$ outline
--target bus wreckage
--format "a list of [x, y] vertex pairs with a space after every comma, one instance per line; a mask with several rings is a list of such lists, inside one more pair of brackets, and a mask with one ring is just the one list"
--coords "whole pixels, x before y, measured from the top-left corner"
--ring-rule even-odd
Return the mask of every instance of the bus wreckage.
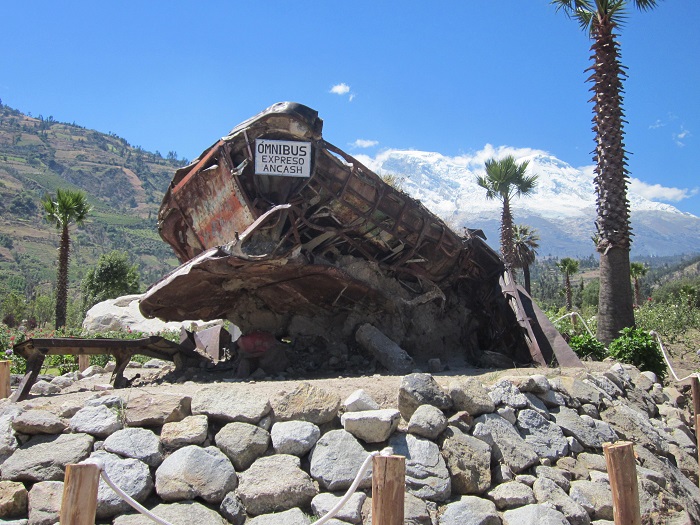
[[517, 287], [497, 254], [476, 231], [465, 230], [460, 236], [415, 199], [389, 184], [348, 154], [322, 139], [322, 121], [313, 109], [296, 103], [278, 103], [243, 123], [201, 154], [200, 158], [176, 172], [159, 211], [158, 224], [161, 237], [171, 245], [182, 265], [153, 286], [140, 301], [142, 314], [169, 321], [225, 318], [236, 324], [244, 334], [267, 332], [298, 344], [328, 347], [339, 343], [354, 346], [369, 325], [419, 363], [437, 357], [443, 362], [486, 366], [527, 365], [581, 365], [576, 356], [526, 293]]

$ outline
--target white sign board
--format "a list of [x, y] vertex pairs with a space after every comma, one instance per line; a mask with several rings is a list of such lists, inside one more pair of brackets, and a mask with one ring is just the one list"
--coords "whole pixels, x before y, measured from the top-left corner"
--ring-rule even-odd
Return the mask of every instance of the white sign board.
[[265, 175], [299, 177], [311, 177], [311, 142], [306, 142], [260, 139], [256, 139], [255, 150], [255, 174], [260, 175]]

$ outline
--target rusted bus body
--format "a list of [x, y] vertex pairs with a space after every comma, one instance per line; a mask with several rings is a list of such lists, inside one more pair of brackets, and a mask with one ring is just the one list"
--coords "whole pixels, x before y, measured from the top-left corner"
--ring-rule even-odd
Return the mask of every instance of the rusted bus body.
[[[478, 238], [461, 238], [417, 201], [387, 184], [369, 169], [321, 138], [322, 123], [315, 111], [300, 105], [283, 103], [275, 106], [239, 126], [208, 150], [192, 165], [178, 171], [164, 199], [159, 218], [160, 235], [174, 248], [181, 263], [189, 260], [206, 249], [217, 246], [232, 245], [265, 213], [272, 211], [255, 230], [247, 232], [249, 255], [271, 259], [287, 256], [298, 247], [324, 256], [330, 248], [343, 253], [352, 253], [378, 264], [411, 280], [426, 279], [438, 285], [448, 284], [465, 273], [481, 279], [499, 273], [501, 260]], [[312, 177], [307, 178], [254, 175], [253, 150], [256, 138], [311, 141], [313, 152]], [[482, 251], [489, 270], [469, 262], [465, 253]], [[289, 203], [289, 208], [274, 208]], [[464, 272], [456, 271], [461, 264]]]
[[[360, 321], [373, 323], [409, 351], [422, 348], [439, 355], [438, 347], [447, 354], [461, 350], [472, 359], [484, 349], [504, 353], [516, 363], [552, 361], [531, 336], [528, 317], [509, 308], [499, 281], [505, 269], [500, 257], [478, 236], [466, 231], [460, 236], [416, 200], [388, 184], [362, 164], [322, 138], [322, 122], [314, 110], [296, 103], [279, 103], [243, 123], [203, 153], [194, 163], [177, 171], [159, 212], [159, 233], [173, 248], [183, 265], [154, 285], [139, 303], [144, 316], [171, 320], [229, 318], [245, 332], [263, 329], [280, 335], [309, 330], [329, 342], [334, 336], [347, 339]], [[310, 177], [261, 175], [255, 171], [256, 139], [311, 144]]]

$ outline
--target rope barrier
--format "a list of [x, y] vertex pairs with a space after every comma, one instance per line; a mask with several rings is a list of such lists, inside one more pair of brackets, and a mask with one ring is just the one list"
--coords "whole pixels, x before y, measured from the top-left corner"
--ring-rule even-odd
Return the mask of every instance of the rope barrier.
[[[698, 372], [692, 373], [682, 378], [679, 378], [674, 369], [662, 342], [660, 335], [656, 331], [652, 330], [648, 333], [655, 337], [663, 356], [665, 362], [676, 382], [681, 382], [695, 376], [700, 378], [700, 373]], [[553, 321], [554, 324], [567, 317], [573, 317], [575, 314], [581, 321], [591, 337], [595, 337], [582, 317], [578, 312], [570, 312]], [[605, 347], [606, 352], [609, 350]]]
[[[106, 472], [104, 462], [98, 458], [90, 458], [82, 462], [84, 464], [89, 463], [97, 466], [100, 470], [100, 474], [102, 478], [108, 486], [133, 508], [150, 519], [161, 525], [174, 525], [169, 522], [159, 517], [151, 512], [116, 485], [109, 477]], [[374, 457], [378, 455], [391, 455], [393, 451], [386, 449], [381, 452], [371, 452], [360, 467], [353, 482], [339, 502], [322, 517], [314, 523], [317, 525], [322, 525], [334, 517], [343, 507], [355, 492], [371, 464]]]

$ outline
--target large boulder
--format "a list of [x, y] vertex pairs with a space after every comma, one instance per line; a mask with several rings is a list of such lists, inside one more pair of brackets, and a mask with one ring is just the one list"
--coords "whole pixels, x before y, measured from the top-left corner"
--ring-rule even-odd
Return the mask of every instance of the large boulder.
[[494, 502], [474, 496], [462, 496], [458, 501], [448, 504], [439, 519], [439, 525], [501, 525], [501, 520], [498, 514]]
[[448, 410], [452, 408], [453, 404], [452, 399], [442, 389], [435, 380], [432, 375], [423, 373], [413, 373], [403, 377], [399, 388], [398, 401], [398, 408], [403, 418], [408, 421], [419, 406], [426, 404], [434, 406], [442, 410]]
[[180, 421], [191, 414], [191, 398], [180, 394], [164, 393], [150, 393], [139, 390], [138, 395], [130, 396], [126, 408], [125, 416], [127, 426], [161, 426], [167, 423]]
[[[124, 459], [114, 454], [102, 451], [91, 454], [91, 459], [97, 459], [103, 462], [106, 474], [118, 487], [138, 502], [143, 503], [153, 490], [153, 482], [148, 465], [141, 461], [131, 458]], [[109, 487], [104, 480], [100, 479], [99, 483], [97, 501], [97, 518], [106, 518], [114, 516], [130, 510], [131, 506]]]
[[490, 469], [491, 455], [491, 449], [489, 445], [474, 437], [466, 434], [451, 425], [441, 434], [439, 443], [442, 455], [446, 462], [447, 468], [450, 474], [453, 492], [457, 494], [480, 494], [486, 491], [491, 485], [491, 473]]
[[147, 429], [135, 427], [125, 428], [110, 435], [104, 442], [104, 449], [108, 452], [120, 455], [125, 457], [137, 459], [153, 467], [157, 467], [163, 460], [163, 453], [159, 437], [152, 431]]
[[268, 448], [270, 441], [270, 434], [264, 429], [248, 423], [238, 422], [233, 422], [225, 425], [215, 436], [215, 441], [218, 448], [228, 456], [237, 471], [246, 470], [252, 465], [254, 461], [265, 453]]
[[[321, 436], [310, 454], [310, 474], [324, 490], [332, 491], [345, 490], [351, 485], [368, 454], [354, 436], [345, 430], [332, 430]], [[364, 476], [360, 484], [360, 488], [369, 488], [371, 484], [371, 468]]]
[[192, 397], [191, 410], [193, 415], [207, 415], [210, 419], [222, 422], [241, 422], [256, 424], [271, 411], [271, 407], [268, 399], [252, 392], [242, 391], [225, 384], [214, 384], [201, 389]]
[[274, 418], [275, 422], [296, 420], [305, 421], [320, 425], [331, 422], [336, 416], [341, 405], [341, 398], [336, 394], [312, 385], [303, 381], [292, 392], [281, 395], [273, 400]]
[[406, 491], [418, 497], [434, 501], [445, 501], [451, 496], [451, 484], [450, 473], [436, 443], [418, 436], [397, 432], [390, 438], [389, 443], [395, 454], [406, 457]]
[[[151, 509], [152, 513], [161, 518], [174, 525], [190, 525], [195, 524], [218, 525], [228, 525], [228, 522], [216, 512], [195, 501], [181, 501], [183, 502], [166, 503], [162, 503]], [[117, 517], [112, 524], [117, 525], [153, 525], [154, 522], [149, 518], [141, 514], [128, 514]]]
[[34, 484], [28, 494], [28, 510], [29, 522], [33, 525], [52, 525], [59, 522], [64, 486], [63, 481], [42, 481]]
[[522, 438], [513, 425], [497, 414], [483, 414], [476, 419], [473, 435], [491, 445], [495, 460], [505, 463], [514, 473], [519, 473], [539, 462], [539, 456], [533, 447]]

